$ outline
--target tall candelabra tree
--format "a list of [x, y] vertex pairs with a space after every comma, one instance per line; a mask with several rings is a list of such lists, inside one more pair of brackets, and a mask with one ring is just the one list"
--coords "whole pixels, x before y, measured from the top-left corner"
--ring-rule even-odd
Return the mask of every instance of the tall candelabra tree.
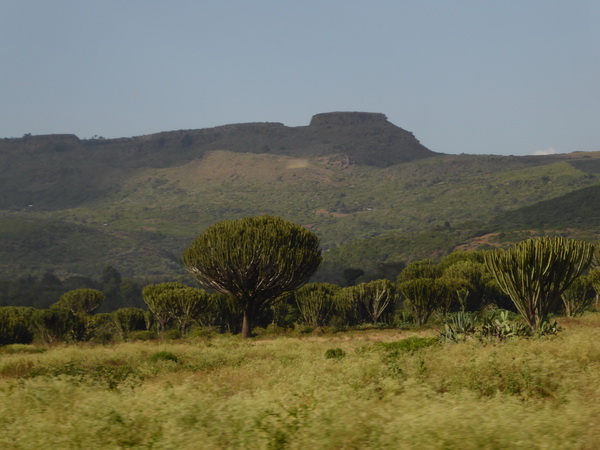
[[190, 246], [183, 252], [182, 259], [183, 264], [202, 286], [228, 295], [243, 309], [242, 337], [251, 337], [254, 318], [259, 311], [285, 292], [296, 289], [307, 282], [320, 265], [322, 259], [318, 237], [307, 229], [278, 217], [268, 216], [260, 216], [220, 222], [208, 228], [196, 238]]
[[172, 292], [178, 290], [185, 289], [186, 286], [180, 283], [172, 282], [167, 282], [163, 283], [146, 285], [142, 290], [144, 302], [148, 305], [148, 308], [157, 326], [159, 333], [163, 334], [166, 328], [173, 319], [172, 309], [173, 303], [170, 299]]
[[441, 306], [443, 301], [448, 296], [447, 287], [444, 282], [439, 279], [425, 278], [417, 278], [404, 281], [399, 283], [399, 288], [406, 300], [405, 304], [412, 313], [415, 321], [419, 326], [426, 324], [432, 314]]
[[533, 330], [537, 330], [542, 324], [548, 320], [548, 316], [558, 305], [564, 292], [590, 265], [594, 252], [594, 246], [590, 243], [558, 237], [542, 237], [521, 242], [511, 249], [499, 249], [486, 254], [485, 263], [501, 288], [511, 299], [518, 310]]
[[65, 293], [60, 297], [58, 301], [51, 305], [51, 308], [56, 309], [66, 309], [71, 311], [76, 314], [90, 314], [97, 310], [101, 306], [105, 299], [105, 295], [101, 291], [94, 289], [82, 288], [80, 289], [72, 290]]
[[304, 323], [311, 326], [322, 326], [327, 325], [333, 314], [335, 314], [337, 308], [335, 295], [341, 288], [335, 285], [327, 283], [311, 283], [303, 286], [294, 293], [294, 298], [299, 312]]
[[355, 306], [357, 310], [360, 323], [370, 322], [376, 324], [382, 316], [382, 315], [390, 310], [397, 298], [397, 290], [395, 284], [386, 279], [380, 279], [358, 284], [344, 289], [339, 295], [347, 298], [346, 302]]

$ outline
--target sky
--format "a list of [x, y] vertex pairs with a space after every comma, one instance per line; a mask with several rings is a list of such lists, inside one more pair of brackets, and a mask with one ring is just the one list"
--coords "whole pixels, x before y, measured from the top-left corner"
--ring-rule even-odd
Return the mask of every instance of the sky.
[[305, 0], [301, 1], [263, 0], [0, 0], [0, 137], [20, 137], [26, 134], [74, 133], [81, 138], [138, 136], [163, 131], [204, 128], [244, 122], [279, 122], [289, 126], [306, 126], [314, 114], [336, 111], [384, 112], [391, 123], [410, 131], [430, 150], [445, 153], [516, 155], [580, 151], [600, 151], [600, 0]]

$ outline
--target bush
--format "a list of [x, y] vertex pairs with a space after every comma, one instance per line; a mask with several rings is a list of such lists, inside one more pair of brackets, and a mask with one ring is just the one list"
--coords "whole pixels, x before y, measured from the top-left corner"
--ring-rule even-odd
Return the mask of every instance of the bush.
[[400, 283], [399, 288], [406, 299], [405, 304], [411, 312], [417, 325], [424, 325], [429, 319], [432, 313], [441, 306], [443, 299], [447, 298], [447, 287], [441, 280], [428, 278], [419, 278], [406, 281]]
[[80, 317], [69, 310], [63, 309], [48, 309], [44, 310], [37, 310], [32, 316], [32, 321], [41, 338], [47, 343], [51, 343], [68, 340], [78, 340], [85, 331], [85, 325]]
[[590, 276], [582, 275], [574, 280], [570, 287], [562, 293], [562, 298], [565, 316], [574, 317], [581, 315], [584, 311], [592, 306], [595, 298], [595, 292], [592, 280]]
[[25, 318], [19, 314], [13, 308], [7, 307], [9, 308], [0, 308], [0, 345], [17, 344], [27, 344], [31, 343], [33, 339], [33, 335]]
[[179, 361], [179, 358], [174, 353], [167, 351], [160, 351], [151, 355], [149, 359], [151, 362], [166, 361], [172, 361], [176, 363], [180, 362]]
[[129, 340], [132, 341], [137, 341], [135, 340], [143, 341], [154, 340], [158, 338], [157, 333], [151, 330], [142, 330], [138, 331], [132, 331], [129, 335]]
[[335, 295], [340, 289], [338, 286], [327, 283], [310, 283], [297, 290], [293, 294], [299, 311], [303, 321], [307, 325], [315, 327], [328, 325], [332, 317], [336, 312], [336, 310], [341, 309], [337, 303]]
[[330, 359], [340, 359], [346, 356], [346, 353], [343, 349], [339, 348], [331, 348], [325, 351], [325, 358]]
[[530, 336], [532, 333], [531, 327], [524, 323], [522, 318], [513, 312], [505, 310], [494, 310], [483, 316], [480, 333], [482, 337], [503, 340], [514, 337]]
[[99, 308], [105, 300], [105, 295], [100, 290], [83, 288], [65, 292], [58, 301], [50, 307], [54, 309], [66, 309], [78, 314], [90, 314]]
[[391, 342], [381, 342], [377, 344], [382, 347], [389, 352], [395, 353], [402, 352], [408, 352], [412, 353], [418, 350], [426, 348], [434, 345], [439, 342], [439, 338], [431, 338], [414, 336], [414, 337], [407, 338], [399, 341]]
[[397, 301], [397, 294], [395, 285], [388, 280], [382, 279], [368, 282], [342, 289], [336, 295], [337, 303], [341, 305], [346, 305], [349, 313], [348, 316], [356, 316], [347, 318], [359, 324], [368, 323], [377, 324], [384, 315], [389, 312]]
[[477, 314], [462, 311], [447, 315], [440, 334], [440, 340], [443, 342], [456, 342], [467, 339], [469, 337], [475, 335], [479, 324], [479, 319]]
[[133, 331], [144, 330], [146, 326], [146, 322], [145, 311], [138, 308], [129, 307], [127, 308], [121, 308], [116, 310], [111, 313], [112, 320], [120, 336], [123, 340], [127, 340]]

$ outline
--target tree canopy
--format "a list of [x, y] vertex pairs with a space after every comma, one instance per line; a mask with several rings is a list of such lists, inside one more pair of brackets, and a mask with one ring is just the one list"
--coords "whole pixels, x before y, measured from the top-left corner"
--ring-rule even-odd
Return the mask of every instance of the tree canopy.
[[283, 293], [298, 288], [307, 282], [320, 265], [322, 259], [318, 237], [307, 229], [278, 217], [268, 216], [258, 216], [220, 222], [208, 228], [196, 238], [190, 246], [183, 252], [182, 261], [184, 265], [196, 279], [201, 286], [226, 294], [239, 303], [244, 312], [242, 335], [247, 338], [251, 334], [253, 317], [260, 309]]

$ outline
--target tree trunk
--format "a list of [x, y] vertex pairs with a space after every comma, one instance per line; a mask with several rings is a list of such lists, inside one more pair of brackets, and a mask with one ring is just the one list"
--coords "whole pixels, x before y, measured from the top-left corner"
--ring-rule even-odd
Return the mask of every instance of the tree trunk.
[[252, 307], [245, 307], [243, 314], [243, 318], [242, 329], [241, 334], [243, 338], [248, 338], [252, 337], [252, 330], [253, 326], [252, 322], [253, 318], [253, 314]]

